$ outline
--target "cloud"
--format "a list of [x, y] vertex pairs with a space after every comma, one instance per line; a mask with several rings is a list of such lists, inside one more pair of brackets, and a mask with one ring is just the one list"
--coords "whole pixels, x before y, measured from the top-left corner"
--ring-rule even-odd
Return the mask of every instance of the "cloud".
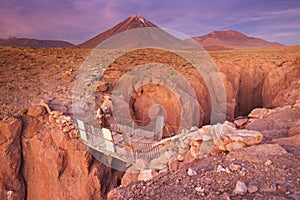
[[277, 34], [289, 33], [293, 33], [293, 38], [298, 33], [300, 37], [299, 25], [300, 17], [300, 3], [296, 0], [268, 0], [264, 1], [256, 0], [246, 0], [242, 1], [238, 0], [222, 1], [200, 0], [142, 0], [91, 0], [87, 1], [83, 0], [14, 0], [2, 0], [0, 10], [0, 37], [14, 36], [23, 37], [32, 37], [44, 39], [62, 39], [70, 41], [74, 43], [78, 43], [88, 39], [120, 22], [130, 15], [135, 14], [140, 14], [151, 21], [160, 26], [178, 31], [191, 36], [201, 35], [216, 30], [234, 29], [242, 32], [246, 34], [255, 36], [262, 35], [279, 39], [284, 42], [294, 42], [300, 44], [300, 39], [289, 40], [288, 36], [280, 36]]

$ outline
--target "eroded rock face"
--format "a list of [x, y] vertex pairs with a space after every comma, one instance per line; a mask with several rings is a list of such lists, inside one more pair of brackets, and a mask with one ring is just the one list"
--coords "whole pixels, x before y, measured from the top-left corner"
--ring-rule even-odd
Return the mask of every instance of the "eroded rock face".
[[23, 178], [21, 173], [22, 157], [20, 138], [22, 130], [22, 122], [15, 118], [5, 118], [0, 123], [0, 158], [1, 162], [0, 173], [0, 199], [25, 199], [26, 192], [25, 191], [25, 186]]
[[[75, 135], [76, 129], [66, 130], [64, 124], [68, 123], [69, 117], [57, 115], [46, 115], [38, 119], [30, 116], [24, 117], [24, 136], [22, 144], [24, 161], [23, 172], [27, 187], [27, 199], [53, 199], [54, 197], [58, 199], [102, 199], [108, 191], [117, 184], [115, 178], [113, 181], [111, 169], [103, 165], [94, 159], [85, 146]], [[46, 125], [47, 126], [38, 126], [39, 123]]]
[[[165, 126], [163, 133], [163, 136], [168, 136], [169, 134], [173, 134], [178, 132], [179, 127], [175, 127], [180, 124], [181, 120], [181, 111], [179, 101], [173, 93], [165, 87], [152, 85], [146, 85], [141, 88], [139, 93], [136, 96], [134, 100], [133, 108], [135, 111], [134, 116], [139, 120], [146, 121], [145, 125], [150, 122], [156, 120], [152, 117], [160, 115], [163, 116], [167, 116], [166, 123], [169, 127]], [[160, 105], [161, 107], [156, 106]]]
[[287, 137], [290, 131], [290, 135], [296, 134], [297, 126], [297, 122], [300, 117], [300, 108], [292, 106], [284, 106], [282, 107], [278, 107], [274, 109], [258, 108], [253, 110], [249, 115], [251, 118], [245, 126], [246, 129], [255, 130], [260, 131], [264, 136], [264, 141], [269, 141], [276, 138]]
[[278, 67], [271, 71], [269, 73], [265, 79], [263, 86], [262, 92], [263, 102], [264, 106], [269, 107], [274, 107], [286, 105], [293, 105], [296, 101], [300, 99], [300, 57], [295, 62], [290, 65], [285, 65], [281, 67]]
[[52, 111], [50, 115], [46, 114], [43, 108], [37, 107], [28, 109], [30, 115], [20, 116], [21, 120], [14, 118], [4, 118], [0, 123], [0, 157], [1, 161], [0, 176], [0, 199], [100, 199], [104, 199], [109, 190], [117, 186], [123, 173], [113, 170], [94, 159], [86, 147], [81, 141], [73, 123], [70, 117], [65, 116], [60, 112]]

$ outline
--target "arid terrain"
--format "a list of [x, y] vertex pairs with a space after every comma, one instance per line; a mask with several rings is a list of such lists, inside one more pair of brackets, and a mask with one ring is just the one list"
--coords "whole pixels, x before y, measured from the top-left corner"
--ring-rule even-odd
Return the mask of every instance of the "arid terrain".
[[[194, 144], [198, 142], [202, 144], [203, 138], [188, 144], [185, 152], [176, 151], [176, 160], [166, 160], [162, 167], [145, 176], [142, 171], [150, 166], [137, 167], [137, 163], [129, 172], [123, 173], [105, 166], [94, 158], [81, 141], [75, 124], [72, 119], [72, 95], [75, 79], [81, 65], [90, 52], [90, 49], [78, 48], [54, 48], [0, 47], [0, 157], [1, 161], [0, 174], [0, 199], [158, 199], [300, 199], [300, 46], [267, 49], [210, 51], [209, 54], [221, 73], [226, 93], [226, 119], [236, 132], [246, 129], [261, 133], [260, 142], [233, 142], [235, 146], [221, 148], [204, 156], [196, 155]], [[101, 104], [103, 95], [111, 93], [117, 80], [128, 71], [136, 66], [152, 61], [164, 63], [173, 67], [189, 80], [196, 94], [200, 108], [201, 120], [196, 131], [201, 132], [201, 126], [209, 124], [211, 112], [209, 99], [210, 95], [201, 78], [189, 64], [176, 56], [166, 52], [143, 49], [124, 55], [111, 64], [100, 81], [96, 96]], [[149, 106], [154, 103], [164, 104], [167, 115], [166, 124], [172, 127], [176, 126], [178, 115], [178, 101], [168, 92], [154, 84], [135, 89], [130, 106], [132, 117], [136, 119], [147, 119]], [[53, 112], [47, 112], [44, 106], [39, 105], [42, 98]], [[188, 112], [194, 113], [193, 108], [187, 108]], [[229, 138], [230, 142], [235, 139]]]

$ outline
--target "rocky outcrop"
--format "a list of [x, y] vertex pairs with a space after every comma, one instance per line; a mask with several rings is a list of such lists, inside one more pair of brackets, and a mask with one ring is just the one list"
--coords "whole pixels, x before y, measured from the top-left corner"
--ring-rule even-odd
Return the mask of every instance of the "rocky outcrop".
[[0, 186], [0, 199], [67, 199], [104, 199], [109, 190], [117, 186], [122, 174], [98, 162], [91, 154], [87, 148], [81, 141], [74, 124], [70, 117], [64, 116], [61, 112], [51, 111], [51, 114], [46, 114], [45, 109], [39, 106], [28, 109], [28, 115], [21, 116], [21, 120], [13, 118], [3, 119], [0, 125], [0, 149], [1, 153]]
[[[157, 158], [150, 160], [139, 158], [132, 166], [122, 179], [122, 185], [127, 185], [131, 182], [137, 181], [144, 177], [146, 180], [166, 171], [175, 171], [197, 160], [202, 159], [207, 156], [214, 156], [221, 152], [232, 152], [227, 157], [233, 156], [242, 160], [247, 158], [249, 162], [259, 162], [263, 159], [259, 155], [264, 154], [263, 156], [287, 154], [287, 150], [296, 154], [299, 143], [298, 131], [299, 129], [300, 109], [297, 102], [294, 105], [278, 107], [274, 109], [260, 108], [255, 109], [245, 118], [239, 118], [232, 122], [225, 122], [224, 124], [206, 125], [199, 129], [193, 126], [189, 131], [184, 131], [180, 134], [154, 144], [161, 147], [162, 154]], [[267, 144], [255, 146], [261, 142], [274, 144]], [[243, 156], [250, 151], [252, 156]]]
[[226, 122], [224, 124], [208, 125], [201, 127], [203, 128], [198, 129], [194, 127], [189, 131], [185, 131], [182, 133], [154, 144], [154, 146], [161, 146], [161, 155], [158, 157], [151, 160], [140, 158], [136, 160], [132, 167], [128, 169], [122, 179], [122, 186], [138, 180], [147, 180], [152, 178], [157, 175], [166, 171], [175, 171], [189, 163], [209, 155], [215, 155], [220, 152], [232, 151], [257, 144], [261, 143], [263, 136], [260, 132], [251, 130], [240, 130], [236, 128], [234, 123]]
[[298, 126], [297, 123], [300, 117], [300, 108], [293, 106], [284, 106], [282, 107], [278, 107], [274, 109], [259, 108], [255, 109], [249, 114], [250, 120], [245, 126], [246, 129], [255, 130], [260, 131], [264, 136], [264, 141], [266, 142], [276, 138], [287, 137], [287, 136], [295, 134]]
[[25, 199], [26, 193], [24, 181], [21, 173], [22, 157], [22, 153], [20, 141], [20, 137], [22, 132], [22, 122], [15, 118], [4, 118], [0, 123], [0, 158], [1, 162], [0, 173], [0, 199], [6, 199], [10, 200], [15, 199]]
[[274, 107], [286, 105], [293, 105], [296, 101], [300, 99], [300, 58], [297, 58], [295, 62], [291, 64], [285, 64], [274, 69], [270, 71], [264, 81], [262, 90], [263, 104], [266, 107]]
[[[116, 188], [109, 193], [108, 199], [198, 199], [292, 199], [299, 199], [300, 195], [299, 184], [299, 154], [292, 154], [280, 145], [276, 144], [260, 144], [229, 152], [228, 154], [220, 154], [216, 156], [208, 156], [190, 163], [186, 167], [174, 172], [165, 172], [158, 175], [147, 181], [138, 181], [127, 185]], [[299, 152], [299, 144], [297, 149]]]

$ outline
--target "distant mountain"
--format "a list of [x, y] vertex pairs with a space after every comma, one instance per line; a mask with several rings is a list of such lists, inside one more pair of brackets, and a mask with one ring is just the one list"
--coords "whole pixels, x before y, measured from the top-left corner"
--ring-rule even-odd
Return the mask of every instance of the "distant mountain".
[[[163, 43], [175, 44], [181, 46], [180, 42], [178, 38], [172, 36], [151, 22], [139, 15], [132, 15], [112, 28], [104, 32], [99, 34], [92, 38], [76, 46], [78, 47], [87, 48], [94, 48], [101, 43], [109, 38], [120, 33], [134, 29], [141, 28], [146, 28], [150, 27], [155, 28], [151, 30], [149, 29], [144, 32], [141, 31], [138, 35], [133, 35], [129, 37], [130, 42], [135, 43], [149, 43], [152, 39], [153, 43], [164, 40]], [[245, 35], [237, 31], [231, 30], [227, 30], [225, 31], [215, 31], [203, 36], [193, 37], [192, 39], [199, 43], [203, 47], [207, 50], [221, 50], [242, 49], [265, 48], [273, 48], [285, 46], [275, 42], [270, 42], [259, 38], [251, 37]], [[128, 41], [122, 41], [123, 38], [120, 37], [114, 41], [115, 47], [120, 46], [124, 43], [128, 44]], [[139, 40], [135, 41], [135, 37], [141, 39], [140, 37], [145, 37], [149, 41], [141, 41]], [[188, 44], [184, 43], [182, 48]], [[128, 36], [124, 39], [128, 40]]]
[[133, 15], [129, 17], [122, 22], [118, 24], [112, 28], [102, 33], [101, 33], [94, 37], [76, 46], [79, 46], [77, 47], [89, 48], [93, 48], [95, 47], [102, 42], [107, 39], [114, 35], [118, 34], [125, 31], [137, 28], [152, 27], [157, 27], [156, 25], [139, 15]]
[[19, 47], [23, 46], [28, 47], [37, 47], [52, 48], [67, 47], [71, 47], [75, 45], [65, 41], [53, 40], [39, 40], [35, 39], [23, 38], [10, 37], [5, 39], [0, 39], [0, 46], [8, 46]]
[[208, 50], [216, 50], [237, 49], [242, 49], [263, 48], [273, 48], [280, 47], [284, 46], [284, 45], [274, 42], [270, 42], [259, 38], [251, 37], [245, 35], [237, 31], [231, 30], [228, 30], [224, 31], [215, 31], [208, 34], [202, 36], [194, 37], [192, 38], [195, 40], [201, 45]]

